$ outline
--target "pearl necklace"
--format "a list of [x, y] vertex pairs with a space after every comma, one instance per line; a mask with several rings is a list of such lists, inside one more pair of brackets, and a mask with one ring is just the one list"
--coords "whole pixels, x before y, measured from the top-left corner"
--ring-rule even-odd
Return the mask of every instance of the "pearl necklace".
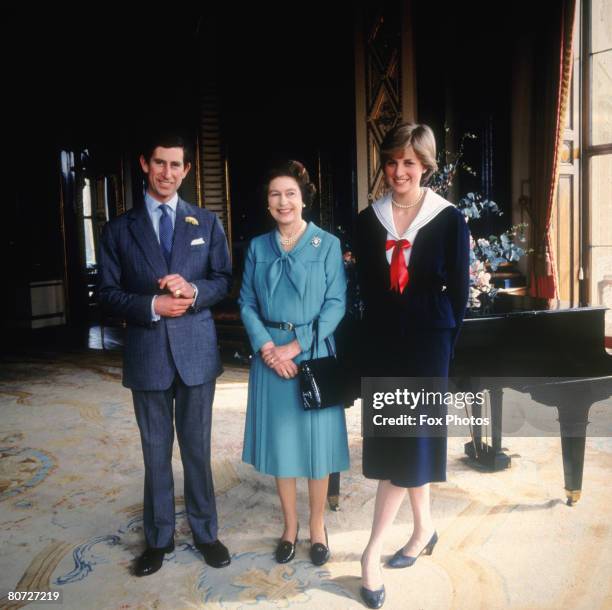
[[401, 204], [397, 202], [392, 198], [391, 200], [393, 205], [394, 206], [401, 209], [409, 209], [417, 206], [421, 202], [423, 198], [425, 193], [425, 189], [421, 189], [421, 191], [415, 203], [409, 204]]
[[280, 241], [281, 245], [286, 246], [290, 246], [294, 244], [302, 234], [304, 229], [306, 225], [305, 221], [302, 221], [302, 224], [296, 233], [284, 238], [279, 230]]

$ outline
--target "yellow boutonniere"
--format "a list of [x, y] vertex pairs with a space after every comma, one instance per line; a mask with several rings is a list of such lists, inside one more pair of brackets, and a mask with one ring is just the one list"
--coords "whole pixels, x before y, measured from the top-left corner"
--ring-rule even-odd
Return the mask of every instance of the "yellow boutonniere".
[[199, 226], [199, 222], [198, 221], [195, 217], [190, 216], [186, 216], [188, 217], [185, 217], [185, 222], [195, 226]]

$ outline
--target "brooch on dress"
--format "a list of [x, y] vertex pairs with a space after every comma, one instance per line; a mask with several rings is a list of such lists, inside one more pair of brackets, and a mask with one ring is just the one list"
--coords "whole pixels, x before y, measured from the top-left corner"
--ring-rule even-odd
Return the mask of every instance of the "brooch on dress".
[[321, 242], [321, 241], [320, 237], [316, 236], [314, 236], [310, 243], [313, 247], [317, 248], [320, 246]]

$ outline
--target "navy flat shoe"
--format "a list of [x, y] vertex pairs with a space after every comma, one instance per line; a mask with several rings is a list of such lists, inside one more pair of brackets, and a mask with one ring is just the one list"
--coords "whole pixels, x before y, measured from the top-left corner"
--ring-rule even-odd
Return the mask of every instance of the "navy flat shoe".
[[404, 568], [412, 566], [421, 555], [431, 555], [438, 540], [437, 532], [434, 532], [430, 540], [417, 556], [407, 556], [403, 554], [403, 548], [398, 550], [388, 562], [386, 563], [387, 567], [396, 568]]
[[385, 599], [385, 589], [384, 584], [381, 589], [375, 590], [370, 590], [364, 587], [360, 587], [360, 594], [363, 601], [369, 608], [376, 609], [381, 608], [384, 603]]

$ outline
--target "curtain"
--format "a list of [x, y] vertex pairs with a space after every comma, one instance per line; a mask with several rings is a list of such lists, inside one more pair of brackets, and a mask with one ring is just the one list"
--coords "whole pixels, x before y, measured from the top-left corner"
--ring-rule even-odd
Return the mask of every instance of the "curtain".
[[559, 154], [569, 99], [572, 70], [572, 37], [576, 0], [560, 0], [554, 3], [546, 3], [546, 10], [542, 17], [542, 27], [538, 29], [534, 48], [535, 66], [534, 108], [533, 115], [534, 125], [532, 155], [532, 195], [528, 206], [532, 224], [531, 238], [534, 254], [531, 260], [530, 287], [529, 292], [532, 297], [554, 299], [557, 295], [556, 271], [552, 253], [550, 234], [551, 218], [558, 180]]

